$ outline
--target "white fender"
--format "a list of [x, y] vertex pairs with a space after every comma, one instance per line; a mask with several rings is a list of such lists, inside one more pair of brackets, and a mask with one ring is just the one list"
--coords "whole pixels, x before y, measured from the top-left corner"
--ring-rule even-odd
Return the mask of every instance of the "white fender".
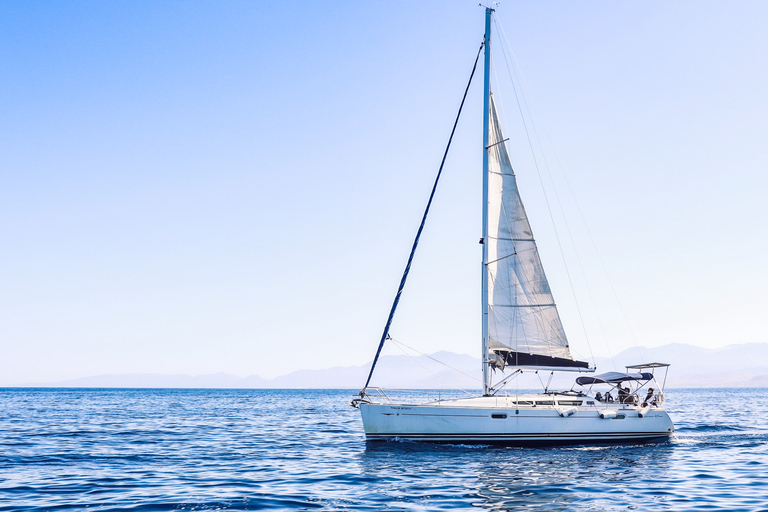
[[617, 416], [617, 411], [615, 410], [607, 410], [607, 409], [599, 412], [600, 417], [604, 419], [609, 419], [616, 418]]
[[650, 406], [647, 406], [643, 408], [638, 412], [638, 417], [641, 418], [642, 418], [646, 415], [650, 408]]
[[574, 414], [578, 411], [578, 408], [574, 406], [566, 408], [561, 407], [556, 409], [560, 416], [563, 417], [568, 417]]

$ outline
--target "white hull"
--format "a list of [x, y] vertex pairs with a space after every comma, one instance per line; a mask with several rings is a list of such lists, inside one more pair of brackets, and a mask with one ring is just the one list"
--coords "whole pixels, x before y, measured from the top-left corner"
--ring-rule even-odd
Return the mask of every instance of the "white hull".
[[[667, 439], [674, 431], [673, 423], [662, 407], [651, 407], [644, 412], [640, 406], [599, 403], [588, 397], [575, 398], [571, 395], [528, 395], [516, 397], [481, 397], [469, 399], [437, 401], [425, 404], [391, 404], [363, 402], [359, 404], [367, 441], [380, 441], [398, 439], [433, 442], [520, 445], [538, 445], [642, 442]], [[518, 402], [552, 402], [552, 405], [514, 405]], [[567, 403], [581, 400], [581, 406]]]

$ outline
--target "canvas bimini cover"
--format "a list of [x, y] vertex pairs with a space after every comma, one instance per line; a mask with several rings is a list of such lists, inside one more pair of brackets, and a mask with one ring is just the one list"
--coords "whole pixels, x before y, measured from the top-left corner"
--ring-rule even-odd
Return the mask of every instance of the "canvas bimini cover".
[[490, 102], [488, 161], [488, 237], [486, 241], [488, 254], [486, 268], [488, 283], [488, 347], [490, 359], [496, 361], [495, 366], [505, 366], [588, 371], [589, 363], [573, 360], [555, 302], [538, 253], [537, 246], [518, 189], [516, 180], [505, 144], [492, 94]]
[[591, 376], [577, 377], [576, 383], [583, 386], [605, 383], [610, 384], [615, 384], [628, 381], [646, 381], [651, 380], [655, 377], [650, 373], [634, 373], [612, 372], [607, 372], [607, 373]]

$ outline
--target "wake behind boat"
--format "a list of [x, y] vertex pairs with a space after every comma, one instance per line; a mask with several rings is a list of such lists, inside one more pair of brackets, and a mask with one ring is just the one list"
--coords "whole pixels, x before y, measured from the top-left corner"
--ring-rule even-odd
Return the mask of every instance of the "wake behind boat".
[[[486, 8], [484, 39], [473, 68], [472, 77], [482, 50], [484, 57], [483, 178], [482, 245], [482, 351], [483, 395], [478, 397], [417, 403], [396, 403], [383, 391], [369, 385], [396, 310], [442, 170], [441, 166], [365, 385], [351, 405], [360, 409], [367, 440], [373, 441], [400, 439], [460, 443], [480, 443], [518, 445], [564, 444], [603, 442], [640, 442], [668, 438], [675, 428], [664, 407], [663, 387], [668, 364], [650, 363], [627, 367], [626, 371], [592, 375], [595, 370], [588, 363], [574, 359], [540, 259], [536, 243], [518, 189], [490, 86], [492, 8]], [[506, 391], [505, 386], [523, 372], [557, 372], [567, 371], [590, 374], [575, 379], [580, 389], [552, 393], [547, 387], [539, 394], [519, 394]], [[657, 382], [655, 372], [664, 369], [664, 380]], [[498, 372], [502, 376], [494, 383], [493, 378]]]

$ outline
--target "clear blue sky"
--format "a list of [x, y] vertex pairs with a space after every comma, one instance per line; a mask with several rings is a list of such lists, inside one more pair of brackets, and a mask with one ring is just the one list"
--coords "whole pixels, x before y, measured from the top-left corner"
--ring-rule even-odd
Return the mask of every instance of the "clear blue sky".
[[[296, 369], [361, 364], [372, 358], [482, 34], [483, 9], [471, 2], [6, 2], [0, 13], [0, 386], [109, 373], [227, 373], [271, 377]], [[768, 102], [768, 4], [761, 2], [542, 2], [503, 2], [498, 14], [521, 66], [540, 135], [555, 148], [638, 343], [651, 347], [678, 341], [708, 347], [765, 341], [768, 277], [763, 260], [766, 253]], [[479, 353], [480, 81], [472, 91], [393, 331], [394, 337], [423, 351]], [[594, 355], [614, 353], [635, 344], [572, 201], [561, 196], [584, 272], [571, 260], [569, 266]], [[579, 355], [590, 355], [525, 140], [510, 141], [524, 199], [572, 346]], [[566, 191], [563, 175], [550, 157], [554, 190]], [[566, 257], [575, 254], [560, 223]], [[595, 316], [584, 283], [588, 282], [600, 317]], [[510, 120], [516, 106], [509, 96], [504, 108]]]

